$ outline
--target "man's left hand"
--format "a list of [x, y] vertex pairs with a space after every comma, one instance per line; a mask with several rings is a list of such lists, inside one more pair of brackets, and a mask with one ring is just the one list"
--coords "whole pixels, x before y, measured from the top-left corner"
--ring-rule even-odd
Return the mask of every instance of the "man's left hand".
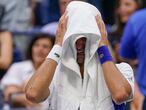
[[103, 46], [104, 45], [108, 46], [107, 32], [106, 29], [105, 25], [101, 17], [102, 16], [97, 15], [96, 17], [96, 21], [100, 31], [101, 35], [101, 39], [99, 43], [99, 47]]

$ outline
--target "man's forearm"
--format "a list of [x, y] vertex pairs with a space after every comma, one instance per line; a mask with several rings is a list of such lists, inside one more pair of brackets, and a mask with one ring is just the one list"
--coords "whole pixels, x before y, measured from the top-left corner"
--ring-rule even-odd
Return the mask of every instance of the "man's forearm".
[[101, 64], [102, 67], [105, 80], [106, 83], [108, 88], [109, 88], [109, 92], [110, 91], [114, 101], [117, 103], [121, 103], [125, 101], [129, 98], [130, 95], [132, 90], [130, 85], [126, 78], [123, 75], [118, 69], [114, 63], [112, 57], [108, 48], [106, 45], [99, 45], [99, 47], [97, 51], [98, 52], [99, 60]]
[[30, 100], [34, 102], [40, 102], [44, 100], [48, 97], [50, 92], [48, 87], [49, 87], [54, 75], [57, 64], [58, 63], [51, 59], [46, 59], [42, 65], [40, 67], [34, 74], [29, 81], [27, 85], [25, 90], [26, 92], [26, 97]]
[[104, 63], [103, 62], [102, 67], [103, 71], [105, 80], [108, 87], [111, 93], [114, 100], [118, 103], [120, 103], [127, 100], [130, 95], [132, 90], [130, 85], [126, 79], [118, 69], [115, 64], [111, 61], [108, 61]]

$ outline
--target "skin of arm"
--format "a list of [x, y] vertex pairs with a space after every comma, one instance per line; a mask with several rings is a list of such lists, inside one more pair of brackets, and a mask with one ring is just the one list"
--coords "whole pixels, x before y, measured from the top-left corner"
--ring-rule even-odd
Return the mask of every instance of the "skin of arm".
[[[130, 85], [127, 80], [118, 69], [114, 63], [115, 62], [109, 61], [106, 62], [101, 65], [102, 67], [105, 80], [105, 81], [110, 92], [114, 101], [118, 104], [119, 104], [127, 100], [129, 97], [132, 91], [132, 89]], [[104, 22], [103, 21], [101, 17], [99, 16], [97, 16], [96, 19], [97, 24], [99, 28], [101, 35], [101, 39], [99, 43], [99, 47], [104, 46], [108, 46], [107, 33]]]
[[0, 69], [7, 69], [11, 63], [12, 61], [12, 55], [13, 43], [11, 34], [8, 32], [4, 32], [0, 33]]
[[[26, 98], [31, 101], [37, 103], [44, 101], [50, 94], [49, 88], [47, 87], [49, 87], [54, 75], [57, 64], [57, 62], [51, 59], [46, 59], [36, 72], [35, 72], [28, 82], [25, 88]], [[67, 12], [65, 12], [62, 16], [59, 21], [59, 23], [56, 36], [55, 44], [62, 46], [63, 38], [66, 31], [67, 19]]]

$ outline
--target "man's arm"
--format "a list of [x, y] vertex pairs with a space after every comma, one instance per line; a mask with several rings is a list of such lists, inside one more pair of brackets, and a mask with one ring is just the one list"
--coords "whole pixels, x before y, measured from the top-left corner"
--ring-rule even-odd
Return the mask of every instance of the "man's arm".
[[33, 102], [37, 102], [38, 103], [44, 100], [48, 97], [50, 92], [48, 87], [49, 87], [54, 75], [57, 64], [58, 63], [51, 59], [46, 59], [36, 72], [35, 72], [27, 84], [25, 88], [25, 91], [27, 99], [28, 99]]
[[[37, 102], [37, 103], [42, 101], [46, 99], [49, 95], [50, 94], [49, 87], [53, 78], [54, 74], [56, 69], [57, 63], [56, 61], [50, 58], [47, 58], [40, 67], [33, 75], [26, 86], [25, 89], [27, 99], [28, 99], [33, 102]], [[67, 20], [67, 16], [66, 13], [67, 15], [66, 11], [61, 18], [60, 18], [57, 32], [56, 37], [56, 39], [55, 44], [58, 45], [62, 46], [62, 43], [64, 35], [66, 31]]]
[[118, 69], [115, 65], [114, 63], [109, 61], [110, 62], [105, 62], [103, 65], [102, 63], [102, 67], [104, 75], [105, 80], [108, 87], [112, 95], [113, 100], [117, 103], [119, 104], [127, 100], [128, 100], [128, 99], [130, 96], [132, 92], [132, 89], [129, 83], [125, 77], [123, 75]]
[[[118, 69], [114, 63], [113, 61], [107, 61], [101, 64], [102, 67], [105, 80], [105, 81], [110, 92], [114, 101], [117, 103], [121, 103], [127, 100], [129, 97], [132, 91], [132, 89], [128, 81], [127, 80]], [[103, 22], [101, 17], [97, 16], [96, 18], [97, 24], [101, 33], [101, 39], [99, 43], [99, 48], [103, 46], [108, 46], [107, 33], [105, 27], [104, 22]]]

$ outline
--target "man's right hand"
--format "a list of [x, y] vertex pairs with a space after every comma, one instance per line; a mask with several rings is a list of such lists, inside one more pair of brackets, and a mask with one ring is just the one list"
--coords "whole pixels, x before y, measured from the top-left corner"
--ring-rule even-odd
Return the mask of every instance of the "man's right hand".
[[56, 37], [55, 44], [59, 44], [58, 45], [62, 46], [63, 39], [67, 28], [67, 21], [68, 17], [67, 16], [67, 12], [65, 12], [61, 17], [58, 24], [58, 29], [57, 30]]

